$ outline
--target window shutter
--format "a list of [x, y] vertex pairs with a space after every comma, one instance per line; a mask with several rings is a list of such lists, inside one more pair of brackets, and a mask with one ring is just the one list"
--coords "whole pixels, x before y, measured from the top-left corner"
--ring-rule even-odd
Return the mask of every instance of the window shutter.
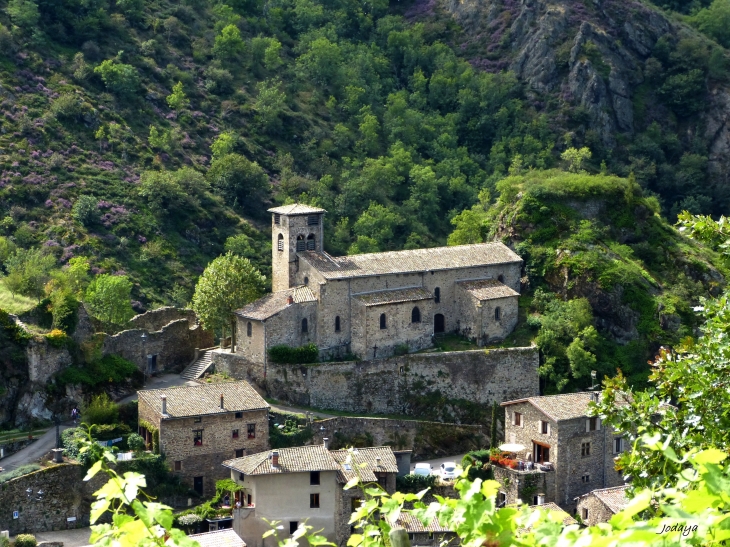
[[590, 419], [586, 419], [585, 424], [585, 430], [586, 432], [590, 432]]
[[550, 435], [551, 433], [551, 425], [548, 421], [547, 426], [547, 435]]
[[542, 427], [543, 421], [541, 420], [539, 420], [537, 424], [538, 429], [538, 433], [542, 433]]
[[596, 419], [596, 428], [599, 432], [601, 429], [601, 419], [602, 418], [598, 417]]

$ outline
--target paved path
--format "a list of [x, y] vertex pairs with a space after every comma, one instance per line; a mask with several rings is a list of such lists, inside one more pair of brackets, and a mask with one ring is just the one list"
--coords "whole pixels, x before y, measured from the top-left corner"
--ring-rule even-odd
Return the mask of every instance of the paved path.
[[58, 541], [63, 542], [64, 547], [85, 547], [90, 545], [89, 538], [90, 540], [91, 529], [87, 527], [88, 528], [83, 528], [50, 532], [37, 532], [33, 534], [36, 538], [38, 542], [45, 541]]
[[[23, 449], [1, 460], [0, 465], [5, 471], [9, 471], [26, 464], [32, 463], [44, 457], [55, 447], [56, 439], [56, 429], [53, 427], [35, 441]], [[72, 425], [60, 425], [61, 431], [68, 429]]]
[[281, 405], [281, 404], [270, 404], [272, 410], [287, 413], [305, 414], [306, 412], [310, 412], [314, 417], [319, 418], [332, 418], [337, 416], [309, 409], [303, 409], [295, 407]]
[[[199, 385], [197, 382], [191, 381], [181, 378], [179, 374], [163, 374], [161, 375], [147, 378], [146, 384], [143, 389], [161, 389], [186, 385]], [[119, 404], [123, 404], [138, 399], [136, 392], [118, 401]]]

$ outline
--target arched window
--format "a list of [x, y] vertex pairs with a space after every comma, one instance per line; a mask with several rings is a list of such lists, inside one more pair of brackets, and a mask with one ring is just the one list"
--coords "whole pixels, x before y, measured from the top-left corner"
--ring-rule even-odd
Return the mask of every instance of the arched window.
[[437, 286], [434, 290], [434, 297], [435, 303], [440, 303], [440, 288], [438, 287]]
[[499, 282], [504, 283], [504, 276], [501, 274], [499, 274], [497, 278]]
[[495, 310], [495, 319], [496, 321], [500, 321], [501, 319], [501, 309], [500, 307], [496, 307]]
[[341, 328], [340, 318], [341, 317], [337, 316], [335, 318], [335, 332], [340, 332]]
[[306, 318], [303, 318], [301, 324], [301, 329], [302, 333], [308, 333], [308, 322]]
[[250, 337], [252, 336], [252, 324], [253, 323], [249, 322], [247, 324], [247, 336]]
[[296, 247], [296, 251], [299, 252], [305, 251], [306, 247], [306, 245], [305, 240], [303, 235], [299, 235], [298, 237], [297, 235]]
[[420, 311], [418, 307], [414, 307], [412, 311], [412, 323], [420, 323], [421, 321], [421, 315]]
[[284, 238], [282, 234], [279, 234], [278, 237], [278, 241], [277, 245], [278, 251], [283, 251], [284, 249]]
[[380, 315], [380, 329], [386, 329], [387, 327], [386, 316], [384, 313]]
[[310, 234], [307, 238], [306, 244], [306, 248], [308, 251], [312, 251], [316, 250], [316, 243], [315, 236], [314, 234]]
[[304, 285], [308, 285], [309, 281], [309, 280], [308, 276], [305, 276], [303, 280], [304, 284]]

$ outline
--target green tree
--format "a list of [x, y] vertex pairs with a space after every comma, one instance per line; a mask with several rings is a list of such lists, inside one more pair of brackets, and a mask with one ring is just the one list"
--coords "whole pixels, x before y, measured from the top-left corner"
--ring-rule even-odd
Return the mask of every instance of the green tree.
[[277, 38], [270, 38], [267, 46], [264, 52], [264, 65], [267, 70], [273, 71], [282, 66], [284, 62], [281, 58], [282, 45]]
[[238, 137], [234, 131], [226, 131], [219, 134], [211, 145], [211, 150], [214, 157], [221, 157], [233, 153], [238, 143]]
[[730, 2], [727, 0], [714, 0], [709, 7], [699, 10], [694, 16], [690, 18], [690, 22], [702, 32], [715, 40], [725, 48], [730, 48]]
[[227, 199], [234, 205], [242, 207], [248, 207], [258, 202], [269, 188], [268, 177], [261, 167], [255, 162], [250, 161], [240, 154], [229, 154], [214, 158], [206, 177], [215, 191]]
[[93, 279], [86, 291], [84, 301], [90, 314], [106, 324], [121, 326], [127, 323], [134, 315], [131, 305], [131, 294], [132, 284], [126, 276], [116, 276], [108, 274], [102, 274]]
[[86, 195], [81, 195], [77, 199], [72, 208], [72, 215], [74, 219], [82, 225], [89, 226], [98, 220], [98, 200], [92, 196]]
[[144, 197], [153, 209], [158, 213], [170, 214], [180, 209], [184, 204], [188, 203], [187, 194], [180, 184], [175, 172], [171, 171], [144, 171], [140, 177], [140, 182], [138, 190], [140, 196]]
[[281, 89], [281, 82], [277, 79], [273, 79], [260, 82], [256, 85], [258, 93], [253, 106], [256, 113], [256, 118], [259, 124], [268, 132], [275, 132], [280, 126], [279, 117], [286, 102], [286, 95]]
[[586, 147], [579, 149], [572, 147], [570, 147], [561, 154], [561, 158], [568, 163], [569, 172], [577, 173], [582, 171], [582, 166], [585, 161], [590, 159], [592, 155], [591, 151]]
[[56, 263], [55, 258], [39, 249], [18, 249], [3, 263], [7, 274], [4, 280], [4, 284], [13, 295], [19, 294], [37, 298], [39, 302], [44, 293], [44, 286], [50, 279], [50, 274]]
[[245, 44], [241, 36], [240, 30], [234, 25], [230, 24], [223, 28], [220, 35], [215, 38], [213, 51], [216, 57], [223, 60], [232, 60], [243, 54], [245, 50]]
[[263, 294], [265, 279], [251, 263], [249, 259], [238, 256], [229, 251], [215, 259], [209, 264], [197, 282], [191, 305], [199, 318], [204, 328], [221, 332], [225, 336], [234, 319], [234, 311], [255, 300]]
[[175, 129], [171, 129], [167, 130], [163, 129], [159, 129], [151, 124], [148, 140], [150, 146], [157, 149], [168, 153], [173, 151], [177, 148], [178, 142], [177, 134]]
[[30, 30], [36, 27], [40, 18], [39, 10], [36, 2], [32, 0], [9, 0], [6, 11], [15, 25], [25, 30]]
[[357, 254], [367, 252], [375, 252], [384, 250], [390, 241], [392, 241], [396, 230], [402, 222], [400, 216], [392, 209], [371, 201], [367, 210], [365, 210], [353, 226], [353, 230], [356, 236], [356, 240], [348, 251], [348, 254]]
[[190, 106], [190, 101], [186, 95], [184, 91], [182, 82], [179, 82], [173, 86], [173, 89], [171, 94], [167, 96], [166, 101], [169, 107], [174, 110], [179, 111], [186, 109]]
[[113, 60], [107, 59], [94, 69], [94, 72], [99, 75], [108, 89], [113, 92], [123, 96], [130, 96], [134, 94], [139, 90], [140, 86], [139, 76], [134, 66], [122, 63], [115, 59]]

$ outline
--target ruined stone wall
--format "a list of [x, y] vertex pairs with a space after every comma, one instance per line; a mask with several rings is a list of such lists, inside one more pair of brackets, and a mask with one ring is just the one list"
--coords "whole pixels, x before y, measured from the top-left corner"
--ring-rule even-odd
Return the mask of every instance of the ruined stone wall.
[[187, 319], [189, 328], [193, 328], [197, 323], [197, 318], [194, 310], [174, 307], [170, 306], [166, 306], [137, 315], [129, 321], [130, 325], [134, 328], [155, 331], [161, 330], [164, 326], [172, 322], [181, 319]]
[[296, 405], [351, 412], [374, 413], [391, 413], [417, 415], [423, 419], [468, 423], [481, 420], [480, 415], [489, 413], [488, 404], [537, 395], [539, 391], [538, 374], [539, 357], [537, 347], [473, 351], [413, 354], [379, 360], [305, 365], [255, 364], [229, 353], [213, 352], [213, 362], [217, 370], [224, 370], [237, 379], [245, 379], [266, 390], [268, 396]]
[[36, 383], [43, 384], [47, 383], [54, 374], [71, 365], [73, 360], [69, 352], [65, 347], [61, 348], [57, 348], [52, 346], [44, 340], [36, 340], [34, 339], [29, 341], [26, 351], [26, 355], [28, 366], [29, 380]]
[[311, 444], [321, 444], [324, 438], [330, 438], [332, 449], [346, 448], [350, 446], [364, 447], [369, 446], [390, 446], [395, 450], [412, 450], [412, 460], [421, 460], [449, 456], [483, 448], [489, 444], [488, 427], [480, 425], [464, 425], [448, 423], [379, 418], [336, 417], [316, 422], [313, 431], [314, 435]]
[[[108, 478], [105, 474], [100, 473], [90, 481], [84, 482], [85, 471], [80, 464], [62, 464], [37, 471], [12, 480], [0, 485], [0, 530], [9, 530], [11, 534], [45, 532], [67, 528], [67, 517], [77, 517], [72, 527], [89, 525], [90, 504], [94, 501], [92, 494], [102, 486]], [[13, 519], [13, 511], [18, 511], [19, 519]], [[30, 497], [26, 491], [29, 487], [33, 493]], [[44, 491], [43, 496], [38, 496], [37, 491]]]

